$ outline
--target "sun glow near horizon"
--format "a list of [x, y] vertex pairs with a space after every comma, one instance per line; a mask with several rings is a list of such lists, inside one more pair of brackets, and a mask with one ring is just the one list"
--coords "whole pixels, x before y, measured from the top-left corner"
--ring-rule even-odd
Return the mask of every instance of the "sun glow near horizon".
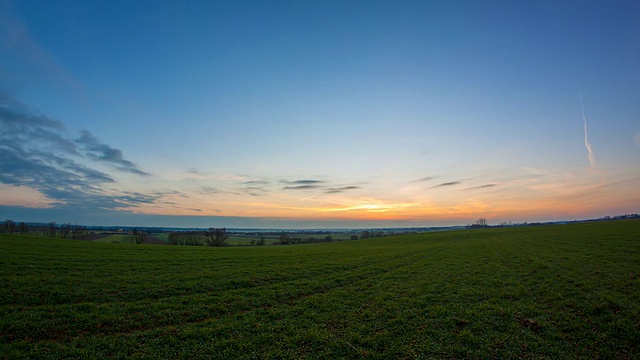
[[[632, 212], [636, 203], [633, 197], [629, 198], [625, 195], [633, 192], [640, 183], [640, 179], [630, 179], [624, 183], [624, 189], [612, 186], [610, 191], [602, 192], [607, 186], [606, 178], [586, 180], [582, 176], [568, 180], [564, 178], [558, 183], [542, 181], [536, 178], [523, 185], [521, 180], [510, 183], [506, 181], [490, 187], [473, 186], [475, 191], [470, 192], [468, 188], [452, 189], [450, 185], [439, 189], [426, 187], [409, 195], [405, 192], [387, 196], [383, 199], [366, 196], [346, 195], [335, 196], [316, 194], [302, 197], [285, 191], [269, 195], [257, 196], [233, 194], [216, 195], [188, 200], [184, 198], [178, 209], [173, 203], [166, 206], [142, 205], [135, 211], [142, 213], [161, 215], [227, 216], [266, 218], [282, 218], [306, 220], [317, 220], [384, 221], [401, 220], [405, 221], [444, 222], [463, 224], [478, 218], [487, 218], [495, 222], [510, 221], [534, 221], [542, 219], [560, 219], [583, 218], [591, 216]], [[617, 198], [618, 210], [609, 206], [612, 197]]]
[[[640, 96], [639, 64], [627, 60], [640, 58], [636, 35], [640, 33], [636, 3], [595, 3], [579, 7], [555, 2], [541, 3], [414, 2], [410, 4], [349, 2], [296, 2], [281, 4], [242, 2], [46, 2], [0, 0], [0, 216], [10, 218], [22, 213], [25, 221], [122, 221], [132, 214], [187, 224], [190, 216], [271, 226], [271, 219], [292, 219], [286, 224], [317, 220], [332, 224], [463, 224], [479, 218], [514, 222], [595, 217], [640, 212], [640, 124], [638, 118]], [[596, 36], [583, 36], [586, 22]]]

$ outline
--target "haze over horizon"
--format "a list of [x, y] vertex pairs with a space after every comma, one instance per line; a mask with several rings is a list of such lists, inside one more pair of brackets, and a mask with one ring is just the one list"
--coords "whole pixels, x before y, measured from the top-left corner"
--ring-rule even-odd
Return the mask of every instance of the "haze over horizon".
[[184, 227], [218, 226], [255, 228], [386, 227], [461, 225], [486, 217], [490, 223], [581, 219], [640, 212], [640, 21], [640, 2], [541, 1], [536, 3], [451, 1], [188, 1], [0, 1], [0, 218], [23, 221], [113, 225]]

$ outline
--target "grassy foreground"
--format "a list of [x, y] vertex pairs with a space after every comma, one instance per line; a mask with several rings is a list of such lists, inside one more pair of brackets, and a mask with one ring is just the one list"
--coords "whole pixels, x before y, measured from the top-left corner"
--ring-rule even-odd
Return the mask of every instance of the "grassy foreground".
[[268, 247], [217, 248], [111, 244], [0, 235], [0, 357], [7, 358], [244, 358], [361, 358], [380, 359], [403, 358], [640, 358], [640, 221], [617, 221], [571, 225], [444, 232], [322, 244]]

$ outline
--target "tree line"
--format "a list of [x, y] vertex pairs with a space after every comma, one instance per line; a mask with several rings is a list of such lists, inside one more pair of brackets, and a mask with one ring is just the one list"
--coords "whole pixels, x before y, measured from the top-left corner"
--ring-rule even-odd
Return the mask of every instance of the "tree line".
[[65, 239], [68, 238], [75, 239], [79, 238], [87, 233], [87, 230], [85, 226], [68, 223], [58, 224], [54, 222], [50, 222], [45, 226], [40, 225], [36, 226], [31, 226], [24, 222], [20, 222], [16, 223], [14, 220], [7, 219], [1, 224], [0, 229], [1, 233], [11, 234], [30, 235], [55, 238], [61, 238]]
[[[28, 235], [53, 238], [70, 239], [95, 240], [102, 232], [102, 228], [98, 228], [99, 233], [95, 234], [96, 228], [89, 229], [85, 226], [68, 223], [57, 224], [56, 222], [50, 222], [46, 224], [28, 224], [24, 222], [17, 222], [9, 219], [0, 223], [0, 233]], [[224, 228], [217, 228], [211, 227], [206, 230], [186, 231], [176, 231], [168, 233], [168, 243], [173, 245], [196, 246], [210, 246], [219, 247], [228, 245], [229, 232]], [[323, 234], [318, 237], [314, 236], [303, 237], [305, 234], [284, 232], [279, 233], [271, 233], [278, 241], [270, 243], [274, 245], [288, 245], [329, 242], [336, 241], [331, 234]], [[137, 244], [144, 244], [152, 233], [152, 229], [130, 228], [126, 232], [129, 236], [129, 242]], [[383, 231], [364, 230], [359, 235], [351, 234], [350, 240], [366, 239], [385, 236]], [[249, 245], [254, 246], [263, 246], [267, 243], [264, 235], [250, 240]], [[115, 234], [121, 234], [122, 228]]]
[[226, 228], [209, 228], [208, 230], [202, 231], [171, 232], [168, 236], [169, 243], [176, 245], [198, 246], [201, 245], [214, 246], [219, 247], [228, 245], [227, 240], [229, 236]]

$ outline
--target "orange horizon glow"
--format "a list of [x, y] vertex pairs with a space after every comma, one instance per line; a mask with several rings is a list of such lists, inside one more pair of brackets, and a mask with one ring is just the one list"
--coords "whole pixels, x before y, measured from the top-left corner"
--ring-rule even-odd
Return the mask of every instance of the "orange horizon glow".
[[[175, 216], [216, 216], [285, 219], [305, 221], [373, 221], [444, 222], [464, 224], [479, 218], [486, 218], [495, 222], [510, 221], [535, 221], [539, 219], [575, 219], [637, 212], [640, 196], [638, 192], [640, 178], [630, 178], [619, 180], [609, 180], [606, 173], [588, 169], [589, 176], [548, 174], [545, 182], [538, 177], [517, 179], [502, 182], [486, 191], [476, 192], [448, 188], [435, 190], [421, 188], [413, 185], [383, 196], [349, 196], [345, 194], [330, 195], [294, 193], [284, 191], [258, 197], [229, 194], [206, 196], [179, 194], [168, 194], [163, 196], [163, 201], [137, 204], [125, 204], [119, 209], [137, 214]], [[51, 208], [61, 203], [47, 198], [37, 191], [24, 186], [1, 186], [0, 193], [1, 205], [40, 208]]]

